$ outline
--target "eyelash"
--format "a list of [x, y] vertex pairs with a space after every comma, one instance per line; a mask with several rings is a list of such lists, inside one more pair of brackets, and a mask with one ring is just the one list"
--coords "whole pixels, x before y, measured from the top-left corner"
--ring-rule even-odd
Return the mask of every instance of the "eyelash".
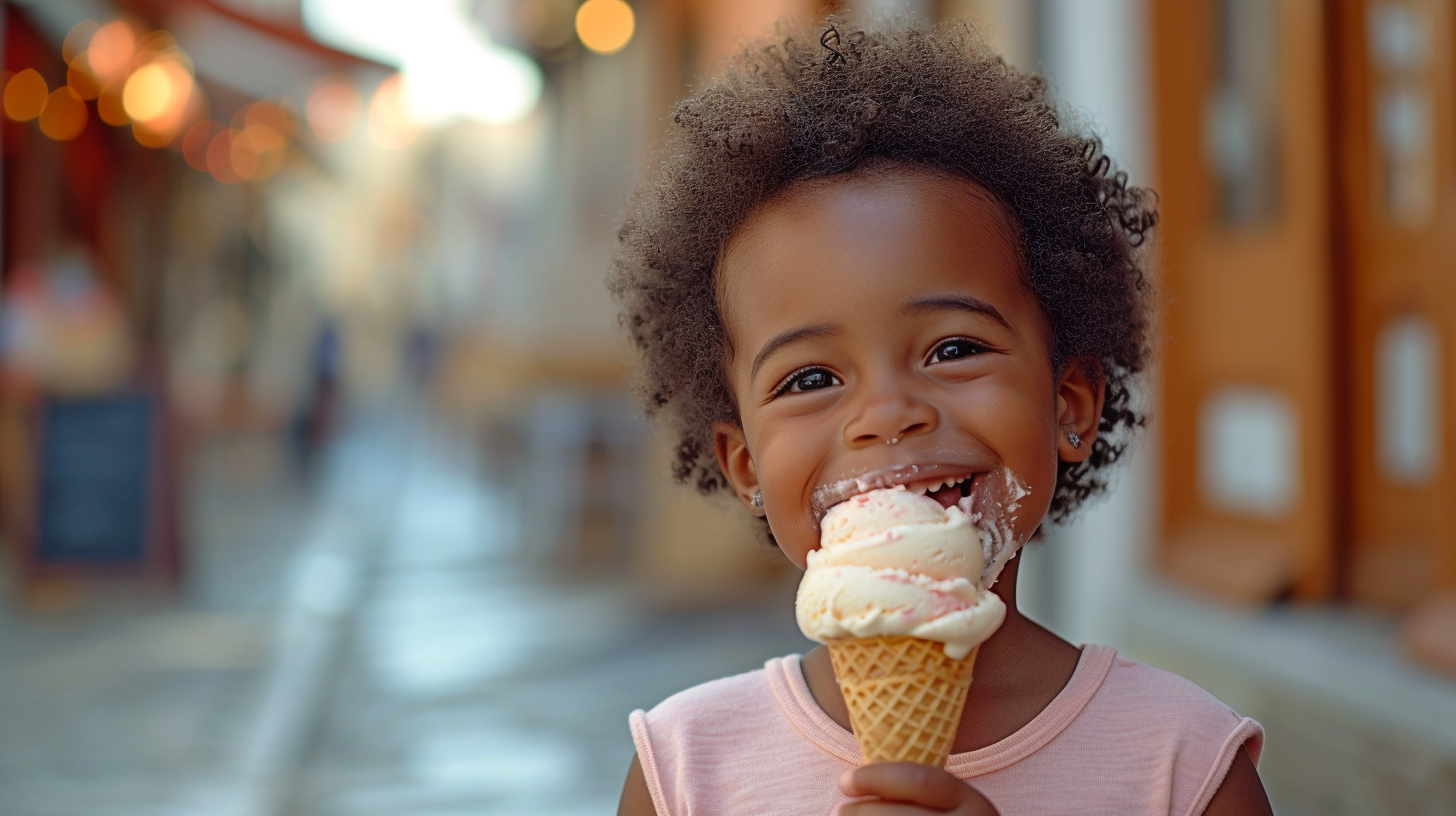
[[[948, 362], [959, 359], [965, 359], [991, 351], [990, 347], [966, 337], [953, 337], [940, 341], [931, 351], [926, 360], [927, 364], [938, 362]], [[941, 350], [952, 344], [964, 344], [970, 347], [970, 353], [961, 356], [938, 361], [933, 359]]]
[[[788, 375], [774, 390], [774, 396], [777, 397], [790, 392], [793, 385], [805, 376], [812, 373], [821, 372], [837, 383], [839, 379], [822, 366], [809, 366], [797, 370]], [[803, 393], [820, 389], [816, 388], [798, 392]]]
[[[953, 337], [939, 342], [931, 351], [926, 363], [944, 362], [976, 356], [991, 350], [990, 347], [965, 337]], [[794, 384], [807, 375], [813, 373], [822, 373], [835, 382], [830, 385], [839, 383], [838, 378], [821, 366], [808, 366], [792, 372], [774, 389], [773, 396], [777, 397], [790, 392]], [[943, 349], [950, 344], [964, 344], [970, 347], [970, 353], [948, 360], [936, 361], [932, 359]], [[814, 388], [799, 391], [800, 393], [822, 389]]]

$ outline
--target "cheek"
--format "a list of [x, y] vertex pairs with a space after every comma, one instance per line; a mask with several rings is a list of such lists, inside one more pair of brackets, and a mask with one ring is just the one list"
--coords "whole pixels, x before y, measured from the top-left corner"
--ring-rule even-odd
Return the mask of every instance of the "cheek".
[[1051, 493], [1055, 487], [1059, 462], [1058, 447], [1058, 430], [1054, 408], [1055, 397], [1049, 387], [1037, 388], [1025, 387], [1021, 389], [1007, 389], [994, 404], [983, 405], [992, 425], [984, 431], [986, 437], [998, 445], [1002, 461], [1033, 488], [1034, 503], [1049, 506]]
[[805, 566], [808, 553], [819, 547], [819, 532], [812, 519], [812, 515], [805, 502], [799, 501], [799, 491], [792, 485], [781, 491], [774, 491], [772, 485], [765, 483], [768, 489], [765, 494], [767, 520], [776, 542], [786, 557], [802, 570]]
[[800, 569], [804, 569], [807, 553], [819, 546], [819, 531], [813, 521], [810, 498], [819, 478], [826, 453], [834, 435], [824, 422], [783, 420], [771, 423], [754, 435], [757, 444], [752, 448], [758, 480], [765, 499], [765, 509], [770, 527], [781, 550]]

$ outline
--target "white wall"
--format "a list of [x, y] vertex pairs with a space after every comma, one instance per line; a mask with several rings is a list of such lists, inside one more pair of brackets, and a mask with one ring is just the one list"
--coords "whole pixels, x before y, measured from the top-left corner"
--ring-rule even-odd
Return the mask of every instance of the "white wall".
[[[1027, 611], [1073, 642], [1095, 642], [1119, 646], [1126, 637], [1124, 618], [1128, 599], [1134, 595], [1147, 574], [1158, 498], [1156, 444], [1146, 436], [1116, 473], [1112, 495], [1086, 508], [1069, 527], [1051, 531], [1046, 544], [1027, 553], [1023, 583]], [[1150, 184], [1153, 164], [1147, 71], [1146, 0], [1041, 0], [1040, 68], [1049, 76], [1066, 112], [1102, 135], [1112, 157], [1130, 173], [1135, 183]]]

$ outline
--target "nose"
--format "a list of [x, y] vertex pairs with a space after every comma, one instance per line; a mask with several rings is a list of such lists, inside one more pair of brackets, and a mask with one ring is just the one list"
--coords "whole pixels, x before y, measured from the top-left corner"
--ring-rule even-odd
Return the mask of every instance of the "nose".
[[876, 444], [895, 444], [904, 439], [933, 431], [938, 425], [939, 413], [935, 406], [912, 392], [901, 388], [881, 388], [866, 397], [844, 429], [844, 442], [854, 447]]

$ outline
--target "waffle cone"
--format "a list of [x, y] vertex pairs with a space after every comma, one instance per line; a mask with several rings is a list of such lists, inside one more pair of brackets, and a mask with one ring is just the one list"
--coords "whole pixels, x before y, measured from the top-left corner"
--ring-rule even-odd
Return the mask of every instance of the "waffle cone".
[[946, 656], [943, 643], [905, 635], [831, 640], [827, 644], [840, 690], [848, 708], [851, 723], [866, 763], [881, 761], [907, 761], [940, 767], [945, 763], [955, 737], [969, 686], [977, 649], [960, 661]]

